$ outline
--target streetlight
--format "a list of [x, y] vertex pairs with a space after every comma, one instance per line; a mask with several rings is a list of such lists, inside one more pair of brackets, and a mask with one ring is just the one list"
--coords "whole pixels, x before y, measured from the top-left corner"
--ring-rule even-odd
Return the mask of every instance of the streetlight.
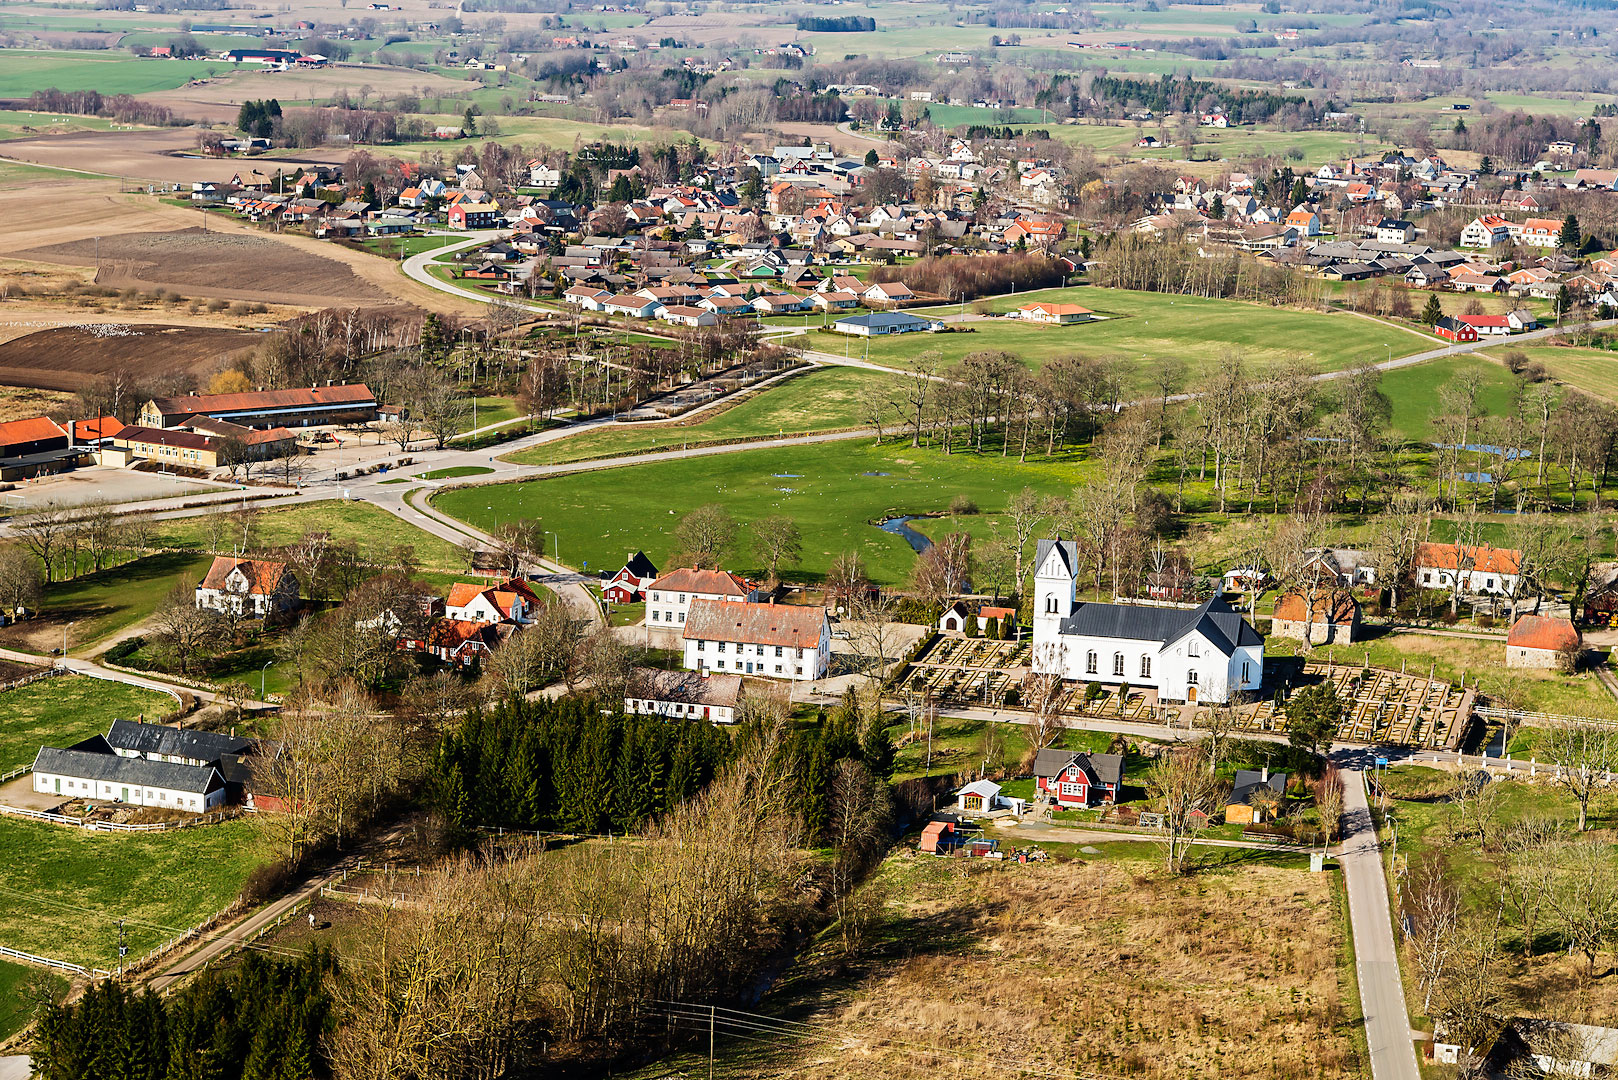
[[265, 676], [268, 667], [273, 665], [274, 661], [273, 659], [264, 664], [261, 668], [261, 692], [260, 697], [261, 703], [266, 702], [267, 698], [265, 688]]
[[543, 530], [546, 534], [552, 537], [555, 543], [556, 560], [560, 565], [559, 538], [559, 533], [551, 530]]

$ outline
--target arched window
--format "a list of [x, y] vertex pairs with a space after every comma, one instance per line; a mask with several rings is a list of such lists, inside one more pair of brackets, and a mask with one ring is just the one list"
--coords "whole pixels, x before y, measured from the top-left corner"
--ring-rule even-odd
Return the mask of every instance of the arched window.
[[1116, 652], [1113, 659], [1113, 675], [1117, 677], [1123, 677], [1125, 673], [1125, 661], [1124, 654], [1120, 652]]
[[1151, 677], [1151, 657], [1147, 654], [1143, 654], [1140, 659], [1140, 677], [1147, 678]]
[[1188, 670], [1187, 681], [1190, 686], [1198, 686], [1198, 672], [1194, 669]]
[[1193, 637], [1187, 641], [1187, 655], [1195, 657], [1200, 655], [1200, 644], [1197, 638]]
[[1046, 605], [1045, 610], [1047, 614], [1053, 614], [1057, 613], [1057, 598], [1055, 594], [1048, 594], [1046, 600]]
[[1086, 664], [1086, 674], [1096, 674], [1098, 670], [1098, 654], [1093, 650], [1087, 651]]

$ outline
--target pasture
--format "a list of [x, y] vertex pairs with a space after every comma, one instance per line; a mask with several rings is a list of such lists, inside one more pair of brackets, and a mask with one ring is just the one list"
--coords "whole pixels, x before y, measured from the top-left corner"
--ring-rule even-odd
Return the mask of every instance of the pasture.
[[0, 65], [0, 98], [26, 98], [36, 89], [96, 90], [104, 94], [140, 94], [177, 88], [196, 78], [206, 78], [231, 66], [222, 61], [139, 59], [124, 53], [69, 52], [65, 51], [36, 52], [6, 50], [5, 64]]
[[956, 495], [966, 495], [987, 511], [1002, 509], [1009, 495], [1027, 484], [1048, 495], [1068, 492], [1087, 471], [1074, 455], [1019, 464], [1015, 458], [911, 448], [907, 441], [886, 440], [880, 447], [866, 437], [810, 445], [695, 456], [534, 480], [446, 490], [433, 498], [437, 509], [487, 530], [514, 518], [533, 518], [560, 536], [560, 559], [569, 565], [618, 568], [628, 552], [643, 549], [658, 566], [670, 567], [679, 553], [675, 530], [683, 514], [713, 501], [724, 504], [742, 527], [726, 566], [741, 573], [761, 570], [747, 523], [772, 515], [785, 515], [795, 520], [803, 538], [802, 566], [785, 568], [790, 579], [818, 580], [839, 552], [859, 551], [875, 581], [894, 583], [905, 580], [915, 557], [903, 540], [870, 524], [892, 515], [943, 512]]
[[1618, 350], [1541, 345], [1515, 346], [1508, 341], [1502, 346], [1488, 350], [1489, 354], [1503, 357], [1508, 352], [1519, 352], [1544, 365], [1551, 377], [1562, 383], [1611, 402], [1618, 402]]
[[124, 564], [48, 585], [38, 617], [0, 629], [0, 645], [40, 652], [63, 646], [64, 631], [70, 649], [98, 641], [146, 619], [177, 584], [199, 581], [209, 564], [209, 557], [183, 552], [169, 552], [137, 558]]
[[784, 434], [798, 434], [859, 426], [859, 402], [864, 395], [880, 392], [886, 376], [870, 370], [834, 367], [811, 371], [765, 389], [721, 411], [703, 413], [687, 423], [632, 425], [600, 427], [512, 454], [509, 459], [524, 464], [544, 465]]
[[[1209, 299], [1085, 286], [998, 297], [984, 302], [989, 312], [1004, 313], [1034, 301], [1074, 303], [1090, 308], [1102, 318], [1088, 323], [1051, 326], [997, 318], [956, 324], [975, 332], [947, 334], [916, 333], [871, 340], [870, 360], [897, 366], [923, 352], [937, 351], [945, 361], [954, 361], [973, 351], [1004, 350], [1034, 368], [1059, 355], [1070, 354], [1117, 358], [1126, 393], [1150, 397], [1159, 359], [1176, 358], [1186, 363], [1193, 382], [1210, 372], [1226, 349], [1239, 350], [1251, 372], [1260, 373], [1288, 359], [1302, 357], [1319, 371], [1334, 371], [1434, 348], [1433, 340], [1346, 313], [1279, 308], [1229, 300]], [[805, 343], [807, 348], [841, 352], [843, 335], [811, 334]], [[945, 316], [960, 311], [954, 306], [929, 310]]]
[[0, 944], [46, 957], [107, 969], [117, 965], [118, 922], [123, 919], [131, 958], [137, 958], [230, 904], [256, 862], [250, 824], [240, 821], [159, 833], [104, 833], [9, 817], [0, 817]]
[[[454, 545], [420, 529], [384, 510], [364, 502], [332, 500], [263, 512], [257, 526], [257, 545], [267, 548], [293, 543], [312, 531], [328, 532], [335, 543], [352, 543], [363, 556], [378, 562], [387, 562], [391, 550], [400, 545], [413, 546], [416, 562], [425, 569], [456, 570], [465, 566]], [[161, 521], [154, 545], [206, 549], [211, 546], [209, 523], [202, 517]]]
[[0, 693], [0, 770], [7, 771], [31, 763], [41, 746], [68, 747], [92, 735], [104, 734], [114, 719], [155, 721], [177, 710], [177, 701], [168, 694], [82, 675], [66, 675], [45, 679]]

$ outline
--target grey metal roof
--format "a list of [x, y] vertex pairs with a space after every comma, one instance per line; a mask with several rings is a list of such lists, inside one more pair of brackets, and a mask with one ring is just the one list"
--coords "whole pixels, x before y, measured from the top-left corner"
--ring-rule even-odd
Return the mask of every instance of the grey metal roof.
[[1268, 775], [1268, 779], [1263, 779], [1264, 773], [1256, 770], [1237, 770], [1233, 783], [1233, 790], [1226, 805], [1244, 805], [1248, 803], [1253, 792], [1261, 788], [1267, 787], [1279, 794], [1285, 792], [1288, 778], [1286, 772], [1273, 772]]
[[1041, 750], [1036, 754], [1034, 773], [1036, 777], [1050, 778], [1059, 775], [1071, 764], [1076, 762], [1087, 774], [1100, 783], [1120, 785], [1123, 777], [1123, 756], [1116, 754], [1090, 754], [1054, 748]]
[[839, 324], [863, 325], [871, 327], [900, 326], [929, 323], [937, 320], [924, 319], [904, 312], [874, 312], [869, 314], [861, 315], [838, 320]]
[[1230, 656], [1236, 647], [1262, 644], [1263, 637], [1220, 597], [1214, 597], [1192, 610], [1169, 607], [1082, 602], [1059, 625], [1059, 634], [1134, 640], [1156, 641], [1166, 646], [1196, 629], [1225, 655]]
[[195, 766], [72, 749], [41, 747], [33, 767], [36, 773], [54, 774], [132, 787], [146, 787], [205, 794], [223, 785], [218, 769], [211, 766]]
[[114, 719], [106, 737], [107, 742], [112, 748], [134, 751], [144, 755], [178, 756], [201, 761], [214, 762], [225, 754], [239, 754], [251, 747], [254, 740], [226, 734]]
[[1065, 541], [1058, 539], [1040, 539], [1037, 544], [1037, 551], [1035, 564], [1036, 568], [1044, 565], [1052, 548], [1056, 548], [1061, 554], [1065, 568], [1070, 575], [1076, 576], [1078, 566], [1077, 545], [1075, 541]]

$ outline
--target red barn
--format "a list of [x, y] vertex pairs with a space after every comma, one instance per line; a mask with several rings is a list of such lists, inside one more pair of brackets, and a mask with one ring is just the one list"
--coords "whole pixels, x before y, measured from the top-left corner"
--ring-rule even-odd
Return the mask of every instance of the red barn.
[[658, 577], [658, 570], [643, 552], [637, 551], [627, 560], [625, 565], [603, 586], [602, 593], [603, 599], [612, 603], [627, 604], [644, 600], [644, 590]]
[[1052, 748], [1038, 751], [1034, 770], [1038, 790], [1047, 793], [1060, 807], [1084, 807], [1115, 802], [1121, 789], [1124, 769], [1122, 754], [1090, 754]]

